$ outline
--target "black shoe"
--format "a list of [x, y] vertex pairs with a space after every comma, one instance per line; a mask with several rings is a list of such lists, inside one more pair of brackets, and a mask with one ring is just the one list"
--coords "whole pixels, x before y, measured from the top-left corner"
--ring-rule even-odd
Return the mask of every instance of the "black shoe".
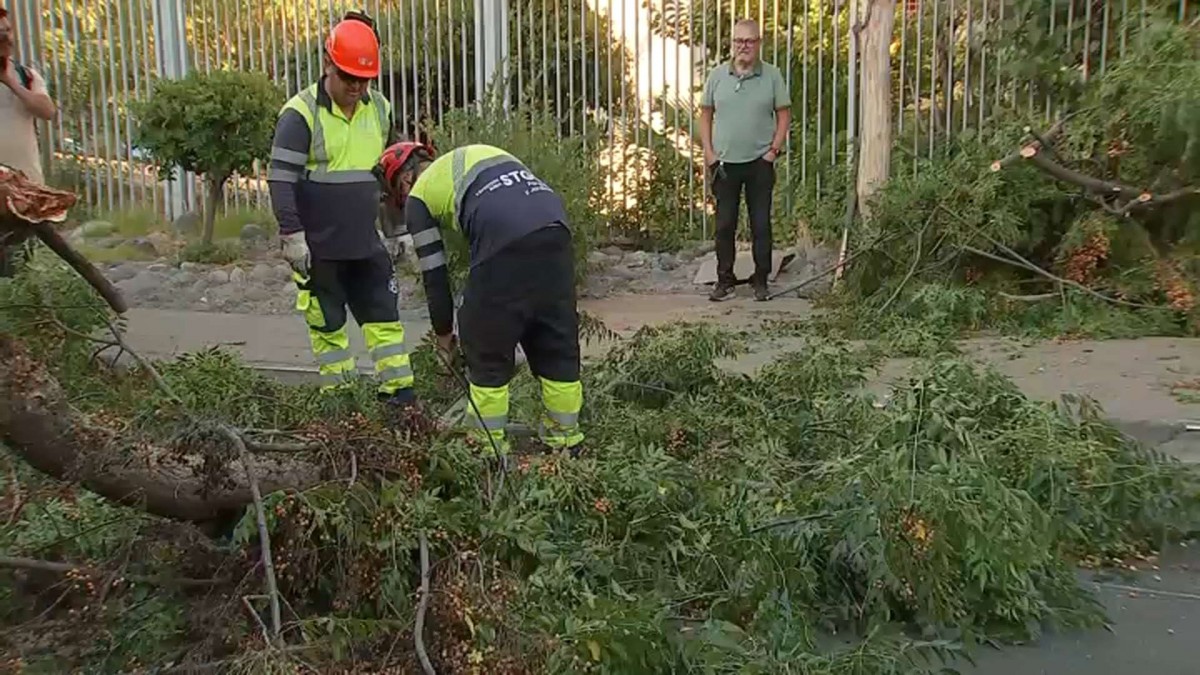
[[767, 284], [754, 284], [754, 296], [755, 300], [761, 302], [770, 300]]
[[733, 296], [735, 293], [734, 287], [729, 284], [718, 282], [714, 287], [709, 296], [710, 301], [718, 302]]

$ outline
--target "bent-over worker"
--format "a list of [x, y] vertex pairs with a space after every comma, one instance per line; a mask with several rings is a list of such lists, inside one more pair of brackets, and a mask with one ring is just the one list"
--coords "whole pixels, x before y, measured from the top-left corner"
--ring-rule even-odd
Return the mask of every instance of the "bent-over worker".
[[515, 372], [515, 349], [522, 346], [532, 372], [540, 381], [544, 411], [539, 437], [548, 447], [578, 455], [583, 437], [578, 420], [583, 401], [572, 239], [562, 198], [515, 157], [498, 148], [482, 144], [460, 147], [438, 157], [427, 145], [405, 142], [390, 146], [380, 159], [377, 175], [394, 206], [404, 211], [407, 230], [418, 257], [432, 325], [440, 349], [448, 353], [454, 347], [454, 307], [442, 231], [462, 233], [469, 246], [470, 269], [462, 304], [457, 316], [462, 348], [468, 371], [472, 435], [481, 442], [485, 453], [510, 451], [505, 432], [509, 407], [509, 383]]

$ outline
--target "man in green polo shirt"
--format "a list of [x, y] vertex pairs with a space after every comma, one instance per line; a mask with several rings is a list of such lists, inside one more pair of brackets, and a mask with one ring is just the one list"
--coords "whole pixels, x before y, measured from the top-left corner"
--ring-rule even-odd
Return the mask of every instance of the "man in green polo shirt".
[[709, 299], [717, 301], [733, 296], [736, 279], [734, 275], [735, 243], [740, 200], [744, 188], [750, 224], [755, 271], [751, 279], [756, 300], [765, 301], [769, 296], [767, 284], [772, 264], [771, 204], [775, 178], [774, 162], [783, 150], [790, 121], [790, 93], [783, 75], [777, 67], [760, 59], [761, 33], [756, 21], [744, 18], [735, 24], [732, 35], [732, 58], [712, 69], [706, 81], [701, 106], [701, 140], [716, 202], [716, 227], [715, 238], [718, 279]]

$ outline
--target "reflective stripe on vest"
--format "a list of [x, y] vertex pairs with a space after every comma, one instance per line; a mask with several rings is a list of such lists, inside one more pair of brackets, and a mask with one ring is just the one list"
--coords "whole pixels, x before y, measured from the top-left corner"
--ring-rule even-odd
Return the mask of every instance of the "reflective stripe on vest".
[[513, 156], [501, 151], [495, 150], [473, 163], [467, 168], [468, 152], [477, 153], [482, 152], [486, 153], [490, 149], [478, 146], [471, 146], [466, 148], [458, 148], [453, 151], [452, 162], [453, 194], [453, 207], [456, 217], [461, 214], [461, 208], [469, 187], [484, 171], [498, 165], [509, 162], [514, 162], [525, 168], [522, 162]]
[[[364, 153], [358, 166], [329, 168], [336, 158], [331, 158], [325, 127], [324, 116], [334, 114], [319, 106], [317, 100], [317, 83], [302, 91], [284, 106], [301, 113], [309, 125], [311, 137], [310, 149], [305, 163], [306, 171], [303, 177], [308, 182], [330, 184], [367, 183], [376, 181], [372, 169], [388, 138], [388, 125], [389, 113], [386, 100], [381, 94], [373, 90], [369, 92], [370, 102], [376, 113], [376, 124], [374, 138], [359, 133], [345, 139], [342, 145], [334, 151], [349, 152], [348, 144], [369, 144], [370, 150]], [[347, 121], [353, 126], [354, 119]]]

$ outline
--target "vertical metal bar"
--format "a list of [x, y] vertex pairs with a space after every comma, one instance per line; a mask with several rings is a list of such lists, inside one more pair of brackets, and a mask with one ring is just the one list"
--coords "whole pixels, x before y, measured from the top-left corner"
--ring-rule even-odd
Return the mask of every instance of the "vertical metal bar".
[[516, 58], [518, 66], [517, 69], [517, 80], [518, 106], [524, 101], [524, 66], [525, 62], [524, 53], [524, 32], [522, 24], [523, 13], [522, 11], [524, 0], [516, 0], [516, 8], [517, 36], [516, 47], [517, 51]]
[[[708, 0], [701, 0], [701, 41], [703, 52], [701, 75], [707, 80], [708, 70], [711, 66], [711, 59], [709, 54], [708, 5]], [[701, 183], [701, 237], [708, 238], [708, 223], [709, 197], [706, 159], [702, 152], [701, 163], [704, 167]]]
[[1141, 0], [1140, 30], [1139, 33], [1139, 46], [1144, 45], [1146, 30], [1148, 12], [1147, 11], [1147, 0]]
[[905, 2], [902, 0], [899, 4], [901, 15], [900, 38], [899, 52], [900, 56], [898, 79], [898, 87], [896, 95], [896, 127], [898, 136], [904, 133], [904, 124], [905, 86], [906, 78], [907, 52], [908, 14], [905, 6]]
[[943, 91], [945, 106], [945, 129], [947, 141], [951, 137], [953, 125], [954, 91], [955, 87], [954, 64], [955, 37], [956, 33], [954, 0], [949, 0], [947, 12], [946, 53], [947, 60]]
[[[816, 129], [817, 155], [820, 156], [823, 152], [824, 141], [823, 128], [823, 123], [825, 115], [824, 98], [824, 88], [825, 72], [824, 68], [825, 54], [825, 6], [823, 2], [818, 7], [818, 35], [817, 52], [818, 64], [817, 71], [818, 77], [817, 88]], [[820, 167], [814, 167], [815, 171], [820, 171]]]
[[[809, 102], [810, 33], [810, 0], [803, 0], [803, 53], [801, 65], [802, 71], [801, 128], [803, 132], [801, 139], [801, 181], [807, 188], [808, 180], [808, 135], [809, 124], [808, 120]], [[792, 10], [792, 0], [788, 0], [789, 18], [793, 17]], [[789, 39], [789, 54], [792, 47]], [[820, 115], [820, 110], [818, 106], [818, 119]]]
[[688, 158], [688, 237], [695, 236], [695, 204], [696, 200], [695, 185], [695, 126], [696, 114], [694, 102], [695, 74], [695, 51], [697, 46], [694, 29], [694, 8], [690, 3], [687, 7], [687, 34], [688, 38], [685, 46], [680, 45], [688, 55], [688, 69], [687, 108], [688, 132], [687, 140]]
[[965, 0], [966, 6], [966, 46], [964, 51], [963, 68], [963, 83], [962, 120], [961, 129], [964, 133], [968, 127], [968, 123], [972, 93], [970, 74], [971, 70], [972, 36], [973, 0]]
[[548, 112], [550, 108], [549, 68], [549, 21], [548, 0], [542, 0], [542, 9], [541, 13], [542, 23], [542, 58], [541, 62], [542, 82], [542, 96], [543, 102], [542, 113]]
[[1124, 58], [1127, 48], [1128, 26], [1129, 0], [1122, 0], [1121, 25], [1119, 47], [1119, 55]]
[[[921, 123], [921, 82], [923, 70], [922, 62], [924, 26], [923, 27], [924, 8], [922, 2], [918, 2], [917, 11], [916, 34], [916, 51], [914, 59], [915, 66], [914, 103], [913, 148], [913, 174], [916, 175], [918, 168], [920, 127]], [[932, 135], [932, 125], [928, 131]]]
[[848, 11], [848, 26], [852, 28], [847, 36], [848, 44], [847, 71], [847, 103], [846, 118], [847, 152], [846, 161], [851, 163], [853, 156], [853, 146], [858, 137], [858, 61], [860, 34], [852, 30], [857, 24], [858, 18], [859, 0], [850, 0]]
[[939, 0], [932, 0], [933, 4], [931, 45], [932, 51], [930, 65], [931, 82], [930, 82], [928, 146], [928, 158], [932, 159], [935, 145], [937, 117], [937, 87], [940, 71], [938, 42], [939, 30], [939, 18], [938, 14]]
[[[105, 170], [108, 195], [107, 201], [110, 211], [115, 207], [123, 208], [123, 197], [117, 193], [120, 189], [119, 182], [114, 175], [115, 171], [114, 163], [119, 160], [114, 155], [114, 122], [110, 115], [110, 80], [102, 65], [98, 68], [99, 78], [100, 99], [99, 103], [102, 119], [104, 151], [102, 157]], [[105, 43], [109, 49], [108, 66], [112, 67], [112, 50], [111, 31], [109, 26], [104, 37], [97, 35], [95, 40], [97, 64], [103, 64], [105, 60], [103, 53]], [[104, 18], [96, 17], [98, 32], [100, 27], [100, 21], [110, 24], [109, 8], [103, 8]]]
[[[785, 192], [785, 211], [791, 213], [793, 197], [795, 191], [792, 179], [794, 162], [790, 156], [793, 151], [792, 138], [792, 124], [788, 123], [785, 139], [787, 151], [785, 155], [785, 179], [789, 187]], [[786, 60], [787, 65], [786, 74], [786, 83], [790, 96], [792, 89], [794, 69], [792, 59], [792, 52], [794, 41], [794, 16], [792, 10], [792, 0], [788, 0], [787, 13], [787, 22], [786, 45], [787, 49]], [[801, 100], [802, 108], [807, 108], [807, 100]]]
[[[404, 133], [408, 140], [416, 140], [416, 136], [412, 132], [415, 122], [411, 117], [412, 109], [409, 105], [410, 85], [410, 77], [414, 74], [410, 72], [408, 50], [407, 35], [411, 30], [411, 24], [405, 15], [403, 3], [396, 3], [395, 22], [398, 28], [398, 40], [399, 46], [396, 52], [399, 56], [398, 68], [401, 82], [400, 91], [400, 108]], [[481, 51], [476, 44], [476, 58], [480, 57]], [[394, 24], [390, 21], [389, 28]], [[393, 34], [397, 31], [390, 29]], [[476, 21], [479, 15], [476, 13]]]
[[1100, 74], [1103, 75], [1107, 69], [1107, 62], [1109, 46], [1109, 29], [1111, 17], [1110, 3], [1106, 2], [1103, 7], [1100, 55]]
[[561, 137], [561, 121], [563, 117], [562, 92], [562, 59], [560, 3], [556, 1], [554, 5], [555, 49], [555, 92], [556, 102], [555, 106], [556, 114], [556, 119], [560, 121], [557, 126], [560, 139]]
[[1086, 2], [1085, 7], [1083, 50], [1083, 68], [1082, 75], [1085, 82], [1090, 79], [1091, 63], [1091, 44], [1092, 10], [1093, 2]]
[[[78, 122], [74, 153], [79, 163], [79, 169], [85, 183], [85, 190], [88, 203], [95, 207], [99, 206], [102, 198], [98, 179], [93, 174], [94, 165], [86, 160], [96, 155], [94, 143], [94, 125], [90, 125], [91, 73], [90, 68], [81, 74], [74, 64], [87, 65], [89, 61], [79, 22], [79, 12], [73, 9], [70, 14], [71, 41], [74, 53], [67, 75], [68, 80], [73, 82], [72, 75], [88, 79], [88, 91], [89, 101], [85, 111], [84, 103], [79, 101]], [[64, 30], [68, 19], [64, 14]]]
[[[1002, 97], [1001, 82], [1003, 67], [1002, 59], [1003, 49], [996, 48], [996, 70], [995, 83], [994, 106], [998, 110], [1001, 106]], [[998, 0], [998, 20], [997, 29], [999, 33], [995, 44], [1000, 45], [1004, 44], [1004, 33], [1003, 35], [1006, 0]]]
[[[127, 190], [129, 195], [130, 202], [136, 204], [141, 201], [140, 196], [135, 194], [135, 189], [139, 182], [136, 178], [136, 166], [133, 153], [132, 130], [132, 123], [127, 105], [118, 106], [123, 123], [124, 152], [125, 156], [123, 164]], [[119, 95], [127, 102], [130, 97], [129, 86], [129, 72], [128, 55], [130, 51], [130, 36], [127, 27], [127, 20], [126, 13], [133, 8], [126, 7], [123, 12], [124, 3], [117, 3], [117, 33], [120, 37], [121, 51], [119, 61], [120, 66]]]
[[[432, 82], [429, 43], [429, 39], [421, 39], [421, 58], [423, 62], [424, 77], [422, 81], [425, 95], [425, 107], [419, 119], [434, 118], [435, 116], [432, 98], [435, 86]], [[430, 17], [429, 0], [422, 0], [422, 26], [428, 27], [430, 23]]]
[[[632, 96], [634, 113], [633, 120], [633, 142], [635, 146], [640, 140], [641, 96], [641, 69], [640, 65], [641, 39], [640, 12], [635, 5], [634, 10], [634, 27], [633, 72], [634, 76]], [[628, 5], [624, 5], [627, 10]]]
[[[152, 90], [153, 82], [153, 67], [150, 55], [150, 36], [155, 34], [153, 28], [147, 23], [146, 12], [146, 0], [138, 0], [138, 7], [139, 25], [145, 28], [139, 37], [142, 51], [141, 67], [135, 69], [135, 89], [145, 96], [149, 95]], [[167, 216], [165, 196], [161, 194], [160, 182], [150, 167], [142, 166], [143, 180], [154, 181], [149, 183], [152, 205], [156, 213]], [[141, 86], [137, 86], [140, 72]], [[164, 203], [160, 206], [160, 198]]]
[[[602, 43], [600, 35], [600, 28], [601, 20], [599, 2], [597, 1], [592, 8], [593, 48], [596, 52], [593, 64], [593, 86], [594, 106], [595, 110], [599, 111], [602, 99], [600, 72], [600, 55], [599, 50], [603, 48], [605, 52], [610, 51], [614, 36], [608, 35], [609, 39]], [[612, 30], [611, 14], [609, 14], [609, 29]], [[601, 145], [598, 139], [596, 144]], [[611, 80], [611, 68], [609, 74]]]
[[[303, 87], [319, 79], [315, 70], [313, 62], [314, 49], [310, 47], [309, 41], [313, 39], [314, 34], [313, 29], [313, 14], [310, 0], [303, 0], [304, 28], [304, 40], [298, 43], [304, 47], [306, 68], [305, 76], [301, 86]], [[320, 55], [317, 59], [317, 68], [323, 68]], [[319, 37], [316, 41], [316, 44], [320, 44]]]
[[574, 29], [573, 13], [574, 9], [574, 0], [567, 0], [567, 22], [568, 80], [568, 126], [569, 134], [573, 136], [575, 132], [575, 109], [576, 105], [575, 94]]
[[[51, 0], [48, 13], [39, 13], [39, 29], [43, 35], [52, 34], [53, 39], [49, 40], [49, 47], [52, 69], [43, 68], [43, 74], [50, 83], [60, 100], [62, 99], [62, 84], [61, 73], [63, 60], [60, 55], [60, 47], [61, 39], [56, 33], [56, 18], [58, 14], [55, 4], [55, 0]], [[51, 181], [57, 152], [61, 150], [63, 135], [63, 114], [57, 114], [53, 122], [47, 125], [51, 130], [51, 134], [48, 161], [44, 171], [47, 182]], [[49, 25], [47, 30], [47, 18]]]
[[463, 105], [465, 109], [470, 103], [468, 85], [468, 44], [467, 35], [469, 23], [467, 21], [467, 9], [466, 0], [460, 0], [460, 16], [462, 17], [460, 21], [460, 64], [462, 72], [461, 77], [461, 83], [463, 95]]
[[1180, 0], [1179, 11], [1179, 16], [1178, 18], [1181, 22], [1185, 20], [1187, 15], [1187, 0]]
[[[415, 0], [408, 1], [410, 12], [410, 22], [408, 26], [408, 41], [411, 48], [410, 54], [411, 62], [411, 75], [413, 83], [412, 91], [413, 115], [411, 125], [414, 130], [414, 140], [418, 140], [421, 121], [420, 102], [421, 86], [424, 82], [419, 83], [420, 69], [418, 63], [417, 42], [419, 37], [416, 4]], [[480, 49], [476, 58], [483, 58], [482, 45], [476, 43]], [[481, 32], [477, 37], [477, 41], [482, 39]]]
[[439, 124], [444, 118], [446, 97], [443, 86], [443, 73], [444, 65], [442, 53], [442, 23], [441, 8], [442, 2], [435, 0], [434, 5], [434, 25], [436, 58], [435, 67], [437, 94], [437, 115], [435, 119]]
[[835, 6], [832, 16], [832, 28], [833, 32], [832, 43], [833, 47], [832, 54], [832, 61], [831, 116], [830, 127], [831, 133], [830, 164], [836, 164], [838, 152], [837, 126], [839, 117], [838, 108], [838, 102], [842, 94], [838, 88], [838, 71], [840, 46], [839, 41], [840, 32], [839, 27], [840, 7]]
[[982, 0], [981, 36], [979, 49], [980, 69], [979, 75], [978, 114], [977, 130], [982, 131], [984, 125], [986, 102], [987, 66], [987, 53], [990, 45], [987, 39], [987, 28], [990, 21], [987, 0]]
[[[606, 42], [607, 88], [607, 127], [608, 145], [607, 152], [609, 170], [605, 175], [605, 186], [607, 210], [606, 228], [611, 235], [613, 206], [615, 202], [613, 181], [616, 147], [616, 128], [618, 121], [616, 115], [616, 106], [613, 99], [614, 89], [613, 81], [615, 76], [612, 45], [616, 42], [616, 35], [610, 34]], [[624, 43], [624, 13], [619, 29], [613, 13], [613, 0], [607, 0], [607, 16], [609, 20], [609, 30], [618, 32]], [[622, 97], [624, 89], [624, 78], [625, 74], [623, 63], [619, 63]]]

